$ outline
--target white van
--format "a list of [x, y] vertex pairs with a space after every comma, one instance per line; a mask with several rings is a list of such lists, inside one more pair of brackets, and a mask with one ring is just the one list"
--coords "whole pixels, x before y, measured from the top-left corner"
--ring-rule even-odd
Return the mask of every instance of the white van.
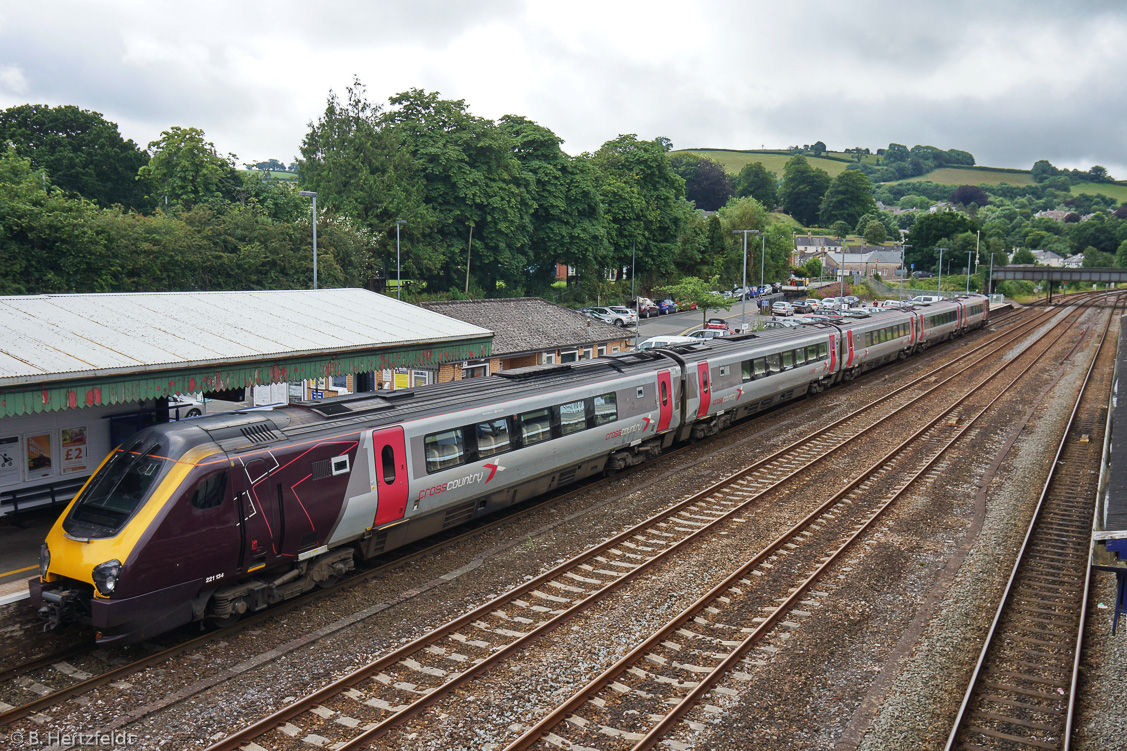
[[666, 335], [652, 337], [639, 343], [636, 348], [638, 351], [642, 351], [653, 348], [659, 348], [698, 343], [702, 340], [685, 336]]
[[943, 301], [945, 298], [938, 295], [918, 295], [912, 297], [909, 302], [923, 304], [931, 303]]

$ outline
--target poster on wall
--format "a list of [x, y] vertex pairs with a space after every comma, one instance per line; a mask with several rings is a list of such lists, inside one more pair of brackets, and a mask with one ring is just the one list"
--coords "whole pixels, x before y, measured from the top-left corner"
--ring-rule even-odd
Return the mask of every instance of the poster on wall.
[[85, 426], [61, 429], [61, 443], [62, 452], [61, 474], [84, 473], [88, 470], [87, 455], [87, 430]]
[[0, 486], [17, 483], [20, 479], [20, 460], [19, 439], [17, 435], [8, 437], [0, 437]]
[[51, 477], [54, 473], [51, 445], [52, 437], [50, 433], [43, 433], [25, 436], [25, 454], [27, 470], [26, 479], [30, 480]]

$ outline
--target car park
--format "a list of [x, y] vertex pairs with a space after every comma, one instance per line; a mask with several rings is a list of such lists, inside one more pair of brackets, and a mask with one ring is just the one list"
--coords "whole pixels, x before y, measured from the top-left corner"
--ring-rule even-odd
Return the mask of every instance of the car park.
[[659, 310], [662, 315], [677, 313], [679, 309], [674, 300], [666, 298], [660, 301], [658, 305]]
[[775, 301], [771, 306], [771, 311], [774, 316], [789, 316], [794, 314], [795, 310], [794, 306], [790, 303], [785, 301]]

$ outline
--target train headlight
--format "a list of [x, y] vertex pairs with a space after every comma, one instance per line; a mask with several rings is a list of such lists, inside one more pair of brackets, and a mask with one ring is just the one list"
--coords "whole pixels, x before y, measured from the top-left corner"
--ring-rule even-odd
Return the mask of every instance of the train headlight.
[[100, 594], [104, 596], [109, 596], [115, 590], [122, 564], [118, 560], [114, 559], [94, 567], [92, 577], [97, 588]]
[[40, 571], [41, 579], [45, 579], [47, 575], [50, 564], [51, 557], [49, 548], [46, 542], [41, 544], [40, 559]]

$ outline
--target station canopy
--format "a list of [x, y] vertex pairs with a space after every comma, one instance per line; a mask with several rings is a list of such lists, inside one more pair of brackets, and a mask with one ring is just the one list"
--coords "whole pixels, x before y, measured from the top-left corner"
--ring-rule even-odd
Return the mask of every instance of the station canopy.
[[297, 381], [392, 368], [436, 369], [442, 363], [490, 357], [492, 331], [362, 289], [317, 290], [149, 293], [0, 296], [0, 418], [104, 404], [119, 404], [179, 394], [218, 391], [256, 385]]

